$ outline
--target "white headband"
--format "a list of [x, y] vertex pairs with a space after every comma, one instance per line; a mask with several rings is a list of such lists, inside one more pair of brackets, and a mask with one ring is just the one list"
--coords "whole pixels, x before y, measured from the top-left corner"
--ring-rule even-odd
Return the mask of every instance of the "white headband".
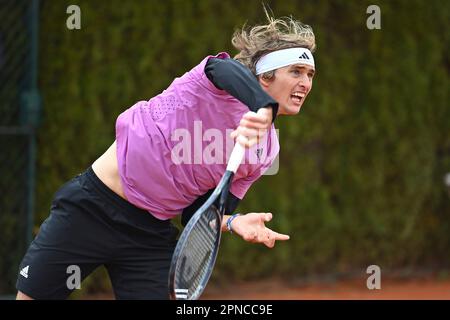
[[312, 53], [306, 48], [289, 48], [275, 51], [263, 56], [256, 64], [256, 75], [257, 75], [283, 67], [294, 64], [305, 64], [314, 67], [314, 59]]

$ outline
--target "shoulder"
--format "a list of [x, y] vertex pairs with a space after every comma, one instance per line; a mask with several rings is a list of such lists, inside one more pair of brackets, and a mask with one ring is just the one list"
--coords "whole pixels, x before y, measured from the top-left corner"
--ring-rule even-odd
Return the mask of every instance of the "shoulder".
[[205, 73], [205, 67], [209, 60], [213, 58], [218, 60], [229, 59], [230, 55], [226, 52], [221, 52], [215, 55], [209, 55], [203, 58], [200, 63], [196, 65], [190, 69], [181, 76], [174, 79], [174, 80], [170, 85], [168, 89], [176, 87], [193, 85], [196, 86], [200, 85], [201, 87], [205, 87], [216, 93], [215, 87], [213, 86], [211, 87], [208, 82], [209, 82]]
[[209, 61], [220, 62], [229, 60], [233, 60], [227, 52], [221, 52], [215, 55], [209, 55], [204, 58], [201, 62], [187, 73], [187, 79], [194, 80], [194, 82], [210, 91], [215, 94], [223, 95], [227, 95], [226, 92], [215, 87], [208, 77], [205, 70]]
[[214, 59], [215, 61], [219, 61], [231, 58], [229, 54], [226, 52], [221, 52], [215, 55], [209, 55], [204, 58], [193, 70], [195, 70], [197, 69], [203, 73], [206, 65], [210, 59]]

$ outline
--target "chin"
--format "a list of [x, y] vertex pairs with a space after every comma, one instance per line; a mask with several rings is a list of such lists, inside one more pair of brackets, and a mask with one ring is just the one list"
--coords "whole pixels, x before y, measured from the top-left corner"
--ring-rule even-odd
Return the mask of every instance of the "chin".
[[302, 106], [303, 105], [284, 105], [286, 106], [279, 107], [278, 115], [296, 115], [299, 113]]
[[300, 112], [301, 108], [301, 104], [300, 106], [293, 106], [289, 107], [286, 111], [287, 111], [286, 114], [289, 115], [296, 115]]

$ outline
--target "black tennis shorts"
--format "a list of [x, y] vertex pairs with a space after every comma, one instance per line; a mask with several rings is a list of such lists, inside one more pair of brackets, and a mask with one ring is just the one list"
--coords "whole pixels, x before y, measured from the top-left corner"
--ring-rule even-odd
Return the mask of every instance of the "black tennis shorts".
[[91, 167], [85, 172], [75, 177], [58, 190], [51, 205], [50, 214], [41, 226], [39, 232], [21, 262], [16, 286], [18, 290], [35, 299], [66, 299], [79, 283], [100, 265], [106, 266], [117, 299], [168, 299], [168, 276], [171, 258], [175, 247], [178, 230], [169, 220], [163, 221], [154, 217], [148, 212], [134, 206], [110, 190], [95, 174]]

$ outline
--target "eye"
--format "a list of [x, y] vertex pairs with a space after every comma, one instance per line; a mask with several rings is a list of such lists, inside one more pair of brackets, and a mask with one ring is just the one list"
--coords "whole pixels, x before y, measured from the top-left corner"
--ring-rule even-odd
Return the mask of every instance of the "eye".
[[291, 72], [295, 75], [300, 75], [300, 71], [297, 69], [293, 69]]

